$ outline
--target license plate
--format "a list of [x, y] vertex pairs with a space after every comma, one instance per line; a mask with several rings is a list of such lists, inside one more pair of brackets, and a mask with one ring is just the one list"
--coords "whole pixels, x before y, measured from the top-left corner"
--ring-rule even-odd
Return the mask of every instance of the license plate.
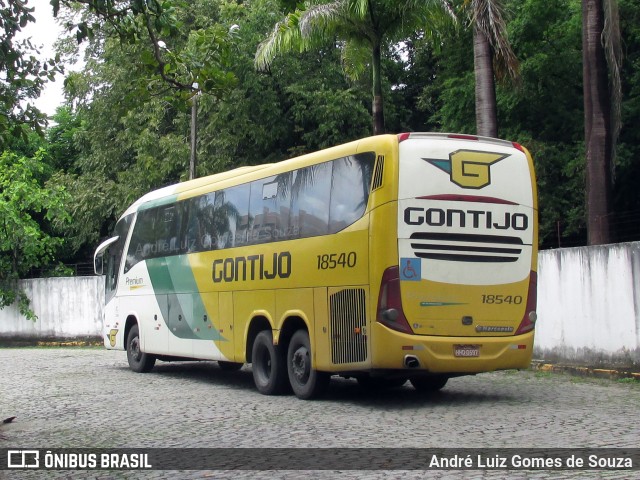
[[454, 357], [480, 357], [480, 345], [464, 344], [466, 345], [460, 344], [456, 344], [453, 346], [454, 350]]

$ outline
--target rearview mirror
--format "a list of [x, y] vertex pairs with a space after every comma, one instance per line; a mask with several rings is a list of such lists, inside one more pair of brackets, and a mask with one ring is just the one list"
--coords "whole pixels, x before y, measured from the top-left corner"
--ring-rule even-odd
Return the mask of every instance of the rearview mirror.
[[100, 254], [95, 256], [94, 261], [94, 271], [96, 275], [103, 275], [103, 255], [102, 253]]

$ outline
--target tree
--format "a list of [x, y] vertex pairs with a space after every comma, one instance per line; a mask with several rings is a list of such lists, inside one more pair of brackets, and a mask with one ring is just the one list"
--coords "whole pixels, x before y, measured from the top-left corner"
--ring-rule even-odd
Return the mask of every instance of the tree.
[[298, 50], [305, 51], [325, 47], [331, 42], [340, 46], [343, 54], [343, 61], [352, 75], [361, 72], [367, 63], [362, 51], [368, 50], [372, 81], [372, 105], [373, 135], [381, 134], [385, 132], [383, 101], [381, 63], [383, 49], [407, 36], [416, 29], [426, 29], [431, 27], [436, 16], [440, 17], [443, 10], [453, 16], [450, 4], [445, 0], [433, 0], [429, 1], [407, 0], [401, 2], [382, 0], [336, 0], [330, 3], [308, 0], [302, 9], [289, 14], [274, 26], [270, 35], [259, 45], [255, 59], [256, 68], [266, 70], [276, 55]]
[[[621, 90], [619, 73], [620, 45], [619, 21], [616, 0], [582, 0], [583, 28], [583, 76], [586, 164], [587, 225], [589, 246], [611, 242], [610, 215], [611, 211], [613, 154], [618, 132], [617, 123], [620, 116], [619, 107], [619, 100], [613, 102], [613, 113], [611, 95], [617, 96]], [[609, 75], [612, 80], [611, 91], [609, 87]]]
[[[478, 135], [498, 137], [498, 127], [495, 82], [495, 73], [497, 72], [501, 78], [508, 76], [514, 79], [518, 78], [518, 61], [508, 40], [503, 1], [499, 0], [471, 0], [470, 7], [471, 22], [473, 26], [474, 62], [476, 106], [476, 126]], [[494, 69], [494, 61], [498, 69]]]
[[[191, 105], [191, 148], [189, 168], [189, 178], [196, 178], [198, 96], [203, 92], [220, 99], [235, 83], [236, 79], [228, 70], [232, 29], [228, 31], [216, 24], [198, 29], [193, 21], [183, 22], [179, 14], [190, 10], [186, 8], [181, 12], [171, 0], [133, 0], [126, 2], [115, 0], [52, 0], [54, 15], [58, 15], [61, 3], [69, 7], [80, 4], [84, 6], [87, 12], [97, 17], [116, 32], [121, 43], [140, 44], [140, 38], [148, 38], [150, 49], [143, 49], [140, 61], [153, 75], [146, 85], [147, 93], [168, 90], [175, 96], [188, 100]], [[76, 36], [79, 42], [86, 38], [93, 39], [99, 24], [82, 21], [77, 24]], [[186, 23], [191, 23], [186, 43], [180, 28]], [[172, 40], [178, 40], [170, 47], [166, 44]]]
[[148, 84], [149, 89], [170, 90], [188, 99], [200, 92], [220, 96], [235, 84], [235, 78], [226, 69], [229, 62], [231, 32], [214, 23], [204, 27], [196, 24], [187, 15], [192, 11], [178, 0], [131, 0], [127, 1], [111, 0], [50, 0], [56, 17], [62, 5], [72, 9], [80, 5], [84, 7], [84, 19], [75, 24], [78, 43], [86, 39], [95, 39], [97, 32], [104, 36], [115, 36], [124, 44], [145, 46], [139, 59], [153, 77]]
[[29, 309], [29, 300], [17, 285], [17, 281], [31, 270], [49, 264], [54, 258], [57, 250], [62, 243], [62, 239], [49, 235], [43, 226], [56, 215], [60, 218], [64, 217], [63, 203], [66, 195], [63, 189], [57, 186], [44, 186], [41, 180], [44, 168], [43, 150], [39, 150], [33, 158], [21, 157], [11, 152], [4, 152], [0, 157], [0, 309], [17, 302], [20, 313], [31, 319], [36, 319], [35, 314]]
[[47, 118], [28, 100], [37, 98], [48, 80], [52, 80], [61, 69], [57, 63], [58, 58], [42, 61], [38, 60], [33, 54], [38, 52], [29, 39], [18, 41], [16, 36], [28, 23], [36, 21], [32, 14], [34, 9], [27, 7], [27, 2], [22, 0], [1, 0], [0, 5], [0, 29], [4, 33], [0, 38], [0, 151], [4, 151], [12, 137], [26, 137], [31, 129], [41, 134]]

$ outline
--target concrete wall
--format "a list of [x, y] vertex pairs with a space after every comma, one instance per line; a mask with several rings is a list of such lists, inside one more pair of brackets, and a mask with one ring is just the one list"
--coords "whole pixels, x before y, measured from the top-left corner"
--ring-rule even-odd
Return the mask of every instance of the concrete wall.
[[[538, 321], [536, 331], [535, 357], [540, 359], [598, 366], [640, 368], [640, 242], [544, 251], [539, 254], [538, 300]], [[39, 319], [34, 323], [21, 318], [15, 307], [0, 309], [0, 337], [26, 339], [58, 338], [63, 339], [101, 335], [102, 307], [104, 301], [103, 277], [75, 277], [23, 280], [22, 284]]]
[[551, 361], [561, 360], [566, 362], [588, 364], [593, 366], [640, 367], [640, 242], [542, 251], [539, 256], [538, 321], [536, 332], [536, 357]]
[[0, 338], [13, 340], [38, 339], [65, 339], [101, 336], [104, 295], [104, 277], [62, 277], [21, 280], [20, 285], [31, 301], [31, 307], [39, 318], [34, 322], [23, 318], [14, 305], [0, 310]]

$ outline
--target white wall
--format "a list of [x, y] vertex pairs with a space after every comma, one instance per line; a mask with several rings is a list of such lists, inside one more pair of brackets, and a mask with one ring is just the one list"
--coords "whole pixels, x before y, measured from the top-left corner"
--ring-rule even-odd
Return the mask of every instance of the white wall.
[[551, 360], [561, 359], [565, 361], [611, 366], [640, 366], [640, 242], [542, 251], [539, 256], [538, 317], [535, 340], [536, 357]]
[[22, 317], [15, 306], [6, 307], [0, 311], [0, 337], [12, 339], [30, 339], [92, 337], [101, 336], [104, 295], [104, 277], [63, 277], [21, 280], [20, 285], [31, 301], [31, 308], [39, 318], [34, 322]]
[[[535, 357], [547, 360], [589, 364], [593, 366], [640, 366], [640, 242], [600, 246], [540, 251], [538, 279], [538, 318], [535, 341]], [[35, 323], [21, 317], [14, 306], [0, 310], [0, 338], [66, 338], [101, 335], [102, 307], [104, 301], [103, 277], [74, 277], [25, 280], [20, 283], [32, 301], [32, 306], [39, 318]]]

